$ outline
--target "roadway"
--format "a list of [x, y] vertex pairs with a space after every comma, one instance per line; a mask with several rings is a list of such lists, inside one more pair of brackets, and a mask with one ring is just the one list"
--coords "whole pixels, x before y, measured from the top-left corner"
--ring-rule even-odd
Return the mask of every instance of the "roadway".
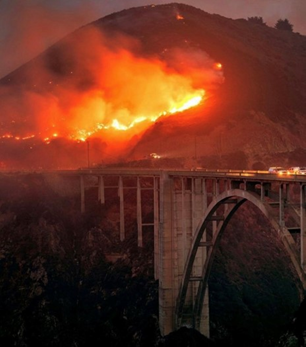
[[54, 175], [70, 175], [74, 176], [78, 175], [91, 176], [89, 175], [98, 176], [102, 175], [113, 176], [135, 176], [150, 177], [154, 176], [159, 178], [163, 173], [171, 176], [190, 177], [219, 178], [231, 178], [235, 179], [239, 178], [243, 179], [244, 178], [250, 181], [263, 180], [268, 181], [297, 182], [306, 183], [306, 175], [296, 174], [284, 174], [270, 173], [269, 171], [255, 170], [241, 170], [219, 169], [210, 169], [198, 168], [188, 169], [176, 168], [178, 169], [170, 168], [142, 168], [120, 167], [110, 167], [106, 168], [91, 168], [52, 170], [1, 170], [0, 175], [6, 176], [11, 175], [27, 175], [31, 174]]

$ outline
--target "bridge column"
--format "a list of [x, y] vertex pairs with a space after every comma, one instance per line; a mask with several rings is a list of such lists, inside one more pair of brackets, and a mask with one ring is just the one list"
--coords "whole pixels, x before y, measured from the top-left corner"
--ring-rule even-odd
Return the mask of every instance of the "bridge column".
[[123, 187], [123, 183], [122, 176], [119, 176], [118, 191], [118, 193], [120, 201], [120, 241], [123, 241], [125, 238], [125, 234], [124, 215], [124, 198]]
[[[193, 226], [194, 221], [193, 210], [193, 197], [194, 193], [193, 182], [193, 178], [187, 177], [181, 177], [180, 183], [181, 189], [174, 189], [173, 211], [174, 209], [173, 227], [174, 239], [176, 243], [175, 256], [174, 278], [175, 278], [174, 298], [177, 299], [182, 278], [186, 261], [187, 261], [188, 252], [192, 242]], [[192, 308], [193, 304], [193, 292], [191, 287], [186, 296], [186, 300]], [[183, 323], [187, 325], [193, 325], [190, 321], [191, 316], [189, 317], [184, 317], [185, 319]], [[175, 328], [179, 328], [178, 327], [175, 322]], [[176, 316], [175, 321], [176, 323]]]
[[142, 218], [141, 199], [141, 192], [140, 179], [141, 178], [137, 177], [137, 220], [138, 238], [138, 247], [142, 247], [143, 245], [142, 224]]
[[[190, 244], [191, 231], [190, 226], [191, 217], [190, 213], [190, 190], [186, 189], [186, 181], [182, 176], [181, 181], [181, 191], [175, 191], [174, 196], [175, 198], [173, 202], [175, 211], [175, 224], [174, 226], [177, 245], [177, 272], [176, 276], [181, 276], [184, 269], [184, 265], [187, 257], [188, 251], [188, 246], [186, 246]], [[179, 284], [180, 283], [176, 283], [178, 289]]]
[[286, 193], [285, 188], [287, 187], [282, 182], [279, 187], [279, 224], [282, 228], [285, 226], [284, 217], [284, 204]]
[[153, 184], [154, 188], [153, 194], [154, 204], [154, 274], [156, 281], [159, 277], [159, 256], [160, 252], [159, 247], [159, 178], [155, 177], [152, 179], [154, 180]]
[[205, 213], [204, 212], [207, 208], [208, 203], [207, 200], [208, 196], [206, 184], [206, 180], [204, 177], [202, 180], [202, 205], [203, 211], [201, 212]]
[[105, 197], [104, 184], [104, 180], [103, 176], [98, 176], [98, 201], [102, 204], [106, 203], [105, 202]]
[[175, 309], [174, 286], [174, 273], [173, 268], [174, 266], [173, 262], [174, 254], [174, 242], [172, 233], [173, 215], [173, 182], [165, 172], [163, 172], [160, 181], [160, 222], [159, 245], [160, 250], [159, 255], [160, 264], [159, 269], [159, 322], [161, 335], [166, 335], [174, 330], [174, 317]]
[[264, 202], [265, 197], [265, 193], [264, 184], [265, 183], [261, 182], [260, 187], [260, 197], [262, 202]]
[[300, 229], [301, 257], [301, 266], [305, 274], [306, 272], [306, 186], [303, 184], [301, 184], [300, 189]]
[[264, 202], [265, 201], [265, 197], [267, 196], [269, 191], [271, 191], [271, 183], [263, 182], [261, 182], [260, 185], [260, 194], [261, 202]]
[[[201, 179], [196, 178], [193, 180], [192, 191], [192, 203], [191, 207], [192, 211], [192, 235], [194, 238], [196, 229], [204, 213], [207, 208], [207, 199], [204, 201], [203, 197], [207, 198], [207, 194], [206, 187], [203, 183]], [[209, 322], [209, 299], [208, 288], [206, 288], [204, 301], [203, 302], [203, 307], [201, 313], [201, 324], [199, 328], [200, 332], [207, 337], [211, 336], [210, 335]], [[197, 253], [194, 264], [194, 273], [191, 275], [195, 277], [202, 276], [202, 269], [207, 257], [207, 247], [203, 247]], [[193, 300], [195, 300], [196, 294], [198, 290], [199, 285], [198, 281], [192, 283], [193, 285]], [[216, 187], [215, 192], [219, 192], [219, 181], [216, 181]], [[206, 242], [206, 233], [201, 241]]]
[[85, 211], [85, 192], [84, 177], [82, 174], [80, 177], [80, 182], [81, 198], [81, 213], [84, 213]]
[[[219, 194], [219, 180], [217, 179], [216, 178], [213, 182], [213, 199], [215, 199]], [[213, 235], [216, 231], [217, 227], [217, 223], [218, 222], [214, 221], [212, 223]], [[216, 212], [215, 211], [214, 216], [216, 216]]]

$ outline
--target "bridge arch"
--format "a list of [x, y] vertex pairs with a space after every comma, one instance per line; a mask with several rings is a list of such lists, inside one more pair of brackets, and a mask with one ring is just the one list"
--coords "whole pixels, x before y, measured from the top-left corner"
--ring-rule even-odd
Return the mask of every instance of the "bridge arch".
[[[98, 199], [101, 203], [105, 204], [105, 188], [114, 188], [114, 177], [118, 177], [117, 186], [120, 203], [119, 208], [120, 221], [119, 225], [120, 239], [125, 240], [124, 215], [124, 189], [135, 189], [136, 195], [138, 245], [142, 247], [142, 235], [146, 226], [152, 226], [154, 233], [154, 274], [159, 283], [159, 323], [161, 334], [166, 335], [185, 323], [197, 327], [202, 323], [199, 330], [205, 335], [209, 337], [209, 304], [204, 295], [209, 274], [218, 242], [231, 217], [245, 201], [249, 201], [258, 207], [269, 220], [273, 228], [277, 230], [289, 254], [305, 290], [306, 255], [306, 175], [272, 175], [265, 171], [213, 170], [200, 169], [188, 170], [173, 169], [169, 170], [157, 169], [111, 169], [83, 170], [76, 172], [80, 177], [81, 199], [81, 211], [85, 212], [85, 192], [88, 187], [85, 178], [93, 175], [97, 177]], [[152, 220], [148, 223], [142, 222], [142, 190], [152, 190], [151, 208], [154, 212]], [[142, 177], [150, 179], [150, 184], [141, 185]], [[291, 233], [299, 234], [299, 239], [293, 239]], [[136, 184], [129, 185], [132, 177], [136, 180]], [[184, 318], [185, 310], [190, 317]], [[111, 181], [107, 185], [108, 177]], [[202, 307], [204, 296], [204, 310]]]
[[[298, 252], [296, 248], [294, 239], [286, 227], [282, 226], [274, 215], [271, 207], [266, 201], [262, 201], [259, 195], [254, 192], [238, 189], [229, 189], [216, 196], [206, 209], [204, 214], [196, 229], [187, 258], [177, 299], [175, 313], [175, 324], [177, 328], [185, 324], [184, 317], [188, 316], [188, 323], [192, 325], [195, 329], [201, 330], [203, 303], [210, 273], [217, 248], [223, 233], [232, 217], [242, 204], [248, 201], [257, 207], [267, 218], [272, 226], [278, 233], [287, 251], [304, 288], [306, 290], [306, 281], [305, 274], [300, 264]], [[204, 251], [204, 259], [201, 273], [194, 273], [194, 266], [197, 256]], [[188, 294], [192, 284], [195, 295], [192, 305], [188, 299]], [[214, 227], [211, 226], [214, 222]]]

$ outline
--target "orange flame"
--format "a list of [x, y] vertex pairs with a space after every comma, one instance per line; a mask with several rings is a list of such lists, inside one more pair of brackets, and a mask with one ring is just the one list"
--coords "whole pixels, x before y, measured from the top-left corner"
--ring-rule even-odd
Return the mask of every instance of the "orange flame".
[[15, 135], [17, 136], [15, 136], [11, 134], [5, 133], [7, 134], [2, 135], [0, 138], [5, 139], [9, 139], [22, 140], [26, 140], [31, 139], [35, 137], [35, 135], [21, 136]]
[[[16, 119], [21, 114], [32, 122], [24, 132], [20, 131], [21, 127], [15, 127], [16, 135], [13, 130], [3, 135], [2, 138], [27, 139], [33, 137], [43, 140], [47, 144], [54, 139], [62, 137], [75, 140], [84, 141], [90, 137], [100, 137], [104, 139], [106, 133], [117, 130], [131, 136], [145, 129], [160, 117], [166, 115], [171, 115], [181, 112], [205, 102], [208, 96], [206, 91], [211, 85], [224, 82], [220, 72], [223, 66], [219, 63], [215, 63], [202, 51], [185, 51], [176, 49], [170, 58], [144, 58], [133, 53], [134, 42], [120, 37], [118, 47], [113, 47], [113, 41], [91, 32], [84, 41], [80, 40], [75, 41], [70, 51], [76, 62], [76, 69], [69, 71], [69, 77], [65, 80], [59, 81], [56, 77], [45, 71], [35, 71], [35, 76], [41, 76], [30, 85], [35, 85], [35, 91], [25, 93], [23, 100], [9, 103], [18, 105], [12, 119]], [[83, 74], [88, 74], [93, 81], [89, 87], [77, 89], [81, 81], [88, 77]], [[184, 19], [180, 14], [175, 17], [179, 20]], [[165, 49], [168, 55], [170, 50]], [[44, 95], [43, 90], [47, 90]]]

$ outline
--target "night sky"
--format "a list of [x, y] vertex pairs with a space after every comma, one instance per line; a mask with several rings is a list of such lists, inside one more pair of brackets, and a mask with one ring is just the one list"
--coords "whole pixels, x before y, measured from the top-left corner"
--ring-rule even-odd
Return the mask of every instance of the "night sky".
[[[175, 1], [149, 0], [64, 0], [0, 0], [0, 50], [1, 54], [0, 67], [0, 77], [4, 76], [32, 58], [72, 31], [80, 27], [111, 13], [138, 6], [169, 3]], [[306, 35], [306, 0], [188, 0], [175, 2], [188, 4], [200, 8], [209, 13], [215, 13], [233, 19], [257, 16], [262, 17], [266, 24], [273, 27], [278, 19], [288, 19], [293, 26], [293, 31]]]

